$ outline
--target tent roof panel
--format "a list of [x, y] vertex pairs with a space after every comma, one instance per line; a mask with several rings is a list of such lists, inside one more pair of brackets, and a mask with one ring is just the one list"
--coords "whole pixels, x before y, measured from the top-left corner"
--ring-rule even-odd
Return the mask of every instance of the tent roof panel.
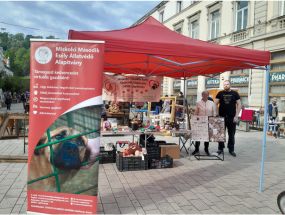
[[[79, 31], [69, 30], [69, 39], [92, 40], [106, 40], [105, 49], [105, 70], [117, 73], [122, 73], [122, 67], [135, 73], [158, 75], [163, 75], [173, 77], [178, 77], [182, 73], [174, 71], [183, 69], [187, 70], [186, 76], [193, 76], [198, 67], [201, 74], [217, 73], [234, 70], [238, 68], [253, 68], [249, 64], [260, 66], [268, 65], [270, 60], [270, 52], [266, 51], [258, 51], [237, 47], [214, 44], [199, 40], [190, 38], [182, 35], [169, 29], [152, 17], [150, 17], [142, 23], [136, 26], [120, 30], [106, 31]], [[167, 72], [164, 65], [157, 69], [158, 63], [170, 65]], [[177, 62], [178, 64], [168, 63], [163, 60], [163, 58]], [[192, 62], [199, 62], [201, 63], [185, 65], [183, 64]], [[212, 66], [206, 71], [205, 66], [210, 65]], [[154, 59], [154, 56], [162, 58], [160, 59]], [[143, 67], [141, 62], [146, 63]], [[155, 67], [156, 71], [151, 72]], [[127, 68], [124, 64], [128, 64]], [[221, 63], [225, 64], [224, 67]]]

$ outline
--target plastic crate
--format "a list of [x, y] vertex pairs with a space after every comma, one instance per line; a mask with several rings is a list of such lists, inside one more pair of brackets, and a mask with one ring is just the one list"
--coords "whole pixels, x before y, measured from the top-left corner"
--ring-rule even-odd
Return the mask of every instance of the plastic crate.
[[172, 168], [173, 166], [173, 158], [172, 158], [169, 156], [164, 156], [166, 157], [162, 157], [160, 160], [161, 164], [161, 168]]
[[154, 142], [158, 145], [166, 145], [167, 144], [166, 141], [160, 140]]
[[173, 166], [173, 159], [169, 156], [165, 156], [165, 157], [158, 159], [150, 159], [149, 162], [149, 168], [152, 169], [168, 168], [172, 168]]
[[109, 151], [106, 151], [105, 152], [104, 147], [100, 147], [100, 158], [99, 162], [100, 164], [111, 163], [115, 163], [116, 161], [116, 149], [113, 145], [113, 150]]
[[148, 155], [144, 155], [144, 161], [141, 156], [137, 156], [125, 157], [122, 156], [122, 153], [117, 153], [116, 162], [117, 167], [119, 171], [128, 171], [143, 170], [147, 170], [148, 168]]
[[147, 152], [149, 161], [151, 159], [159, 159], [160, 157], [160, 147], [147, 147]]
[[154, 159], [149, 159], [149, 169], [159, 169], [161, 165], [160, 164], [160, 159], [156, 159], [152, 158]]

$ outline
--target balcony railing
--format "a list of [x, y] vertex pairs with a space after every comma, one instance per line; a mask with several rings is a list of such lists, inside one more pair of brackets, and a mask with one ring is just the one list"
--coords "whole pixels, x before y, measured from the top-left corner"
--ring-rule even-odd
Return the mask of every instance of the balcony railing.
[[284, 17], [280, 19], [279, 22], [279, 28], [281, 29], [285, 29], [285, 17]]
[[271, 26], [271, 30], [272, 32], [276, 31], [283, 30], [285, 29], [285, 16], [280, 16], [282, 17], [277, 17], [269, 21], [269, 23]]
[[249, 31], [247, 30], [242, 30], [244, 31], [234, 32], [232, 35], [231, 40], [233, 43], [236, 42], [242, 41], [249, 38]]

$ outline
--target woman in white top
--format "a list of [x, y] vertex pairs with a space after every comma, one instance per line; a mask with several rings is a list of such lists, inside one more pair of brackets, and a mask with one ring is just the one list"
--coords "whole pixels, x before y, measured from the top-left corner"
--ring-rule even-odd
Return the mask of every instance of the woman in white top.
[[[208, 99], [209, 95], [209, 92], [207, 91], [203, 91], [202, 93], [202, 97], [201, 101], [197, 102], [195, 111], [195, 115], [202, 116], [216, 116], [216, 108], [214, 102]], [[199, 153], [199, 149], [200, 143], [199, 141], [196, 141], [195, 145], [195, 149], [192, 155]], [[205, 142], [204, 144], [205, 148], [204, 147], [206, 155], [210, 155], [210, 154], [208, 150], [209, 144], [209, 142]]]

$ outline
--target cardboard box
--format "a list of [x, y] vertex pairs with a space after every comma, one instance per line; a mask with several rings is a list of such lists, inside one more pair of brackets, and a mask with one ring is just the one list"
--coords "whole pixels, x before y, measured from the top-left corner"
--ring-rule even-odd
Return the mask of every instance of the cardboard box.
[[173, 145], [169, 145], [165, 144], [167, 145], [161, 145], [159, 146], [161, 150], [160, 149], [161, 153], [161, 157], [163, 157], [167, 155], [168, 155], [174, 159], [179, 159], [180, 157], [180, 150], [179, 145], [175, 144]]

